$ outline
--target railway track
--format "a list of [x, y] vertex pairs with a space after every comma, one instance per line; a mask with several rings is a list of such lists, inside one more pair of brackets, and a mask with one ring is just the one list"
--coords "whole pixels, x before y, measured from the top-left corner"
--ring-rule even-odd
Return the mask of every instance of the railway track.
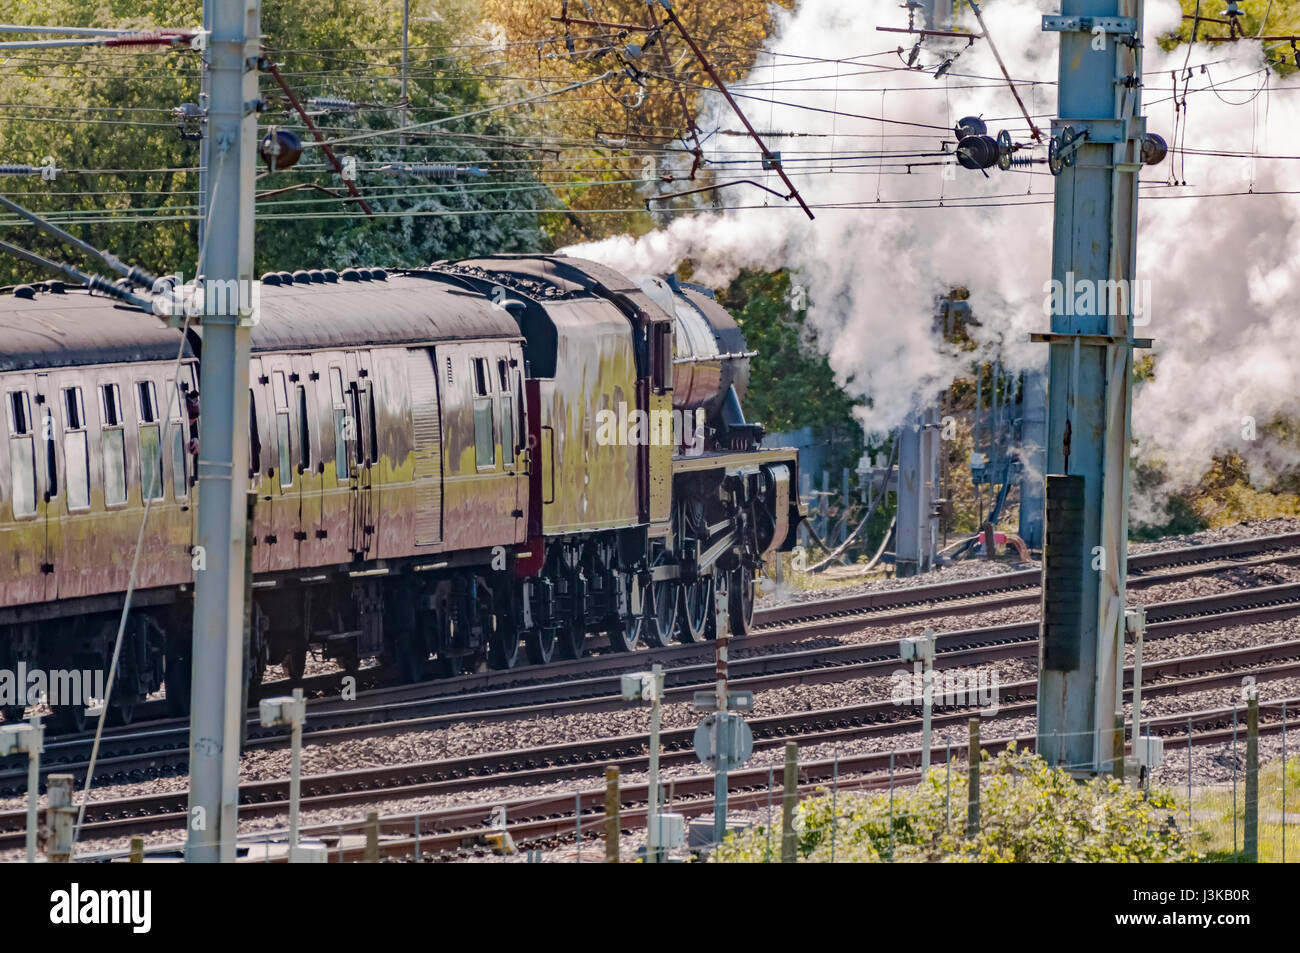
[[[322, 741], [362, 730], [372, 733], [438, 726], [438, 718], [471, 713], [483, 720], [527, 714], [527, 709], [546, 704], [564, 710], [600, 711], [619, 706], [617, 675], [656, 661], [672, 667], [665, 678], [669, 687], [698, 685], [712, 677], [712, 644], [695, 642], [630, 654], [614, 653], [521, 670], [484, 672], [428, 683], [364, 691], [354, 702], [320, 697], [309, 705], [309, 735]], [[756, 631], [733, 646], [733, 671], [742, 674], [748, 668], [768, 671], [783, 663], [775, 656], [762, 663], [743, 657], [749, 652], [814, 637], [831, 638], [868, 627], [887, 626], [1037, 604], [1038, 569], [931, 585], [865, 593], [763, 609], [755, 613]], [[1135, 591], [1207, 573], [1299, 561], [1300, 532], [1162, 551], [1130, 556], [1130, 588]], [[106, 732], [101, 750], [102, 783], [147, 780], [186, 769], [189, 723], [177, 718]], [[88, 733], [48, 741], [42, 771], [84, 772], [93, 736]], [[0, 761], [0, 794], [25, 785], [25, 765], [12, 758], [8, 764]], [[247, 728], [250, 747], [282, 744], [282, 733], [263, 730], [253, 714]], [[861, 646], [814, 650], [825, 655], [830, 666], [851, 658]], [[339, 684], [340, 674], [307, 679], [307, 690], [322, 693]], [[287, 683], [272, 682], [263, 686], [263, 697], [288, 691]], [[889, 653], [877, 647], [855, 661], [886, 658]], [[1038, 623], [1027, 623], [1011, 637], [1022, 640]], [[789, 653], [806, 666], [808, 653]], [[1230, 564], [1207, 570], [1205, 564], [1226, 561]], [[1159, 617], [1149, 610], [1149, 621]]]
[[[618, 764], [624, 772], [646, 771], [648, 736], [640, 734], [610, 738], [590, 739], [524, 750], [493, 752], [415, 764], [393, 765], [304, 778], [302, 810], [349, 808], [395, 798], [458, 794], [492, 787], [584, 782], [608, 763]], [[748, 719], [758, 751], [795, 739], [804, 746], [919, 731], [915, 709], [889, 700], [876, 700], [850, 706]], [[1300, 640], [1151, 662], [1144, 666], [1144, 698], [1237, 685], [1245, 671], [1271, 679], [1300, 675], [1300, 644]], [[187, 793], [183, 790], [164, 794], [91, 802], [86, 807], [85, 837], [120, 836], [184, 825]], [[281, 816], [287, 811], [288, 781], [278, 780], [241, 785], [241, 817]], [[997, 718], [1033, 714], [1036, 682], [1026, 681], [999, 686]], [[661, 767], [696, 763], [692, 745], [693, 727], [661, 732]], [[20, 845], [25, 815], [20, 811], [0, 812], [0, 850]], [[936, 712], [932, 720], [935, 728], [964, 724], [973, 712], [963, 709]], [[1163, 719], [1145, 719], [1157, 730]], [[1268, 665], [1261, 673], [1251, 667]]]
[[[579, 791], [497, 800], [382, 818], [379, 855], [392, 859], [435, 859], [437, 855], [487, 851], [487, 836], [499, 830], [498, 811], [504, 811], [509, 833], [516, 844], [571, 839], [579, 823], [584, 836], [602, 835], [605, 788], [596, 785]], [[799, 787], [801, 798], [834, 781], [841, 791], [883, 789], [891, 785], [913, 784], [920, 779], [920, 747], [891, 752], [869, 752], [800, 762]], [[1233, 724], [1234, 708], [1225, 707], [1144, 719], [1145, 729], [1166, 738], [1167, 747], [1186, 745], [1189, 734], [1193, 745], [1219, 744], [1241, 735], [1241, 728]], [[773, 770], [764, 766], [729, 772], [729, 810], [757, 810], [769, 804], [779, 811], [779, 792], [772, 792]], [[331, 862], [361, 861], [366, 855], [364, 821], [305, 826], [301, 836], [326, 842]], [[689, 818], [713, 813], [713, 774], [697, 774], [668, 781], [668, 808]], [[645, 827], [648, 786], [642, 782], [620, 785], [620, 828], [625, 831]], [[276, 852], [258, 847], [284, 838], [283, 830], [240, 837], [245, 844], [244, 859], [284, 860], [282, 842]], [[1260, 703], [1260, 735], [1281, 732], [1283, 699]], [[994, 756], [1012, 744], [1033, 748], [1036, 739], [1031, 735], [986, 741], [981, 748]], [[932, 764], [941, 765], [945, 757], [965, 763], [966, 744], [931, 747]], [[1300, 724], [1300, 698], [1285, 699], [1288, 731]], [[124, 850], [86, 856], [90, 860], [110, 860], [125, 856]], [[0, 849], [18, 846], [22, 838], [0, 834]], [[280, 803], [274, 806], [283, 814], [287, 805]]]
[[[476, 721], [515, 719], [574, 712], [596, 712], [623, 709], [618, 674], [631, 667], [628, 655], [621, 655], [614, 674], [484, 691], [469, 696], [412, 694], [412, 685], [393, 691], [394, 700], [378, 701], [372, 692], [366, 705], [318, 705], [311, 710], [305, 740], [312, 743], [441, 728], [472, 711]], [[839, 645], [735, 658], [731, 664], [732, 683], [758, 691], [787, 685], [827, 683], [887, 672], [898, 665], [893, 641]], [[1300, 584], [1283, 584], [1148, 605], [1148, 638], [1289, 618], [1300, 613]], [[182, 723], [107, 738], [95, 773], [98, 784], [146, 781], [187, 770], [189, 728]], [[976, 665], [1001, 659], [1031, 657], [1036, 653], [1037, 621], [942, 633], [938, 638], [939, 666]], [[71, 773], [83, 784], [90, 739], [74, 739], [49, 742], [41, 770]], [[666, 673], [667, 701], [689, 701], [696, 687], [713, 681], [713, 662], [681, 664]], [[0, 770], [0, 793], [17, 793], [26, 789], [26, 764], [15, 760]], [[283, 731], [268, 731], [251, 721], [247, 748], [276, 748], [287, 744]], [[825, 636], [828, 623], [800, 620], [780, 627], [782, 643], [801, 631]], [[830, 626], [856, 632], [863, 623], [836, 616]], [[696, 657], [711, 658], [713, 646], [706, 644], [659, 651], [694, 650]], [[750, 648], [757, 639], [751, 636], [738, 644]], [[1165, 573], [1147, 579], [1165, 581]], [[677, 651], [683, 663], [691, 656]]]

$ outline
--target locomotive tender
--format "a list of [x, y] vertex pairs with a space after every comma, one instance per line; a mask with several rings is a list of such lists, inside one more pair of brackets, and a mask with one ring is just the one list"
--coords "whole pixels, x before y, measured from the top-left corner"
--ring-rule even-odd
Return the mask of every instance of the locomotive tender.
[[[250, 361], [250, 685], [275, 662], [300, 678], [310, 649], [352, 670], [374, 656], [408, 680], [518, 662], [521, 646], [533, 664], [582, 654], [588, 634], [604, 633], [617, 650], [713, 637], [715, 599], [725, 592], [731, 631], [742, 635], [752, 623], [754, 574], [765, 554], [793, 547], [799, 512], [795, 450], [761, 448], [762, 429], [741, 413], [750, 359], [740, 329], [705, 289], [667, 279], [635, 282], [597, 263], [557, 256], [498, 256], [391, 272], [373, 268], [264, 275]], [[138, 701], [162, 686], [177, 714], [187, 709], [193, 578], [203, 559], [194, 549], [200, 328], [183, 333], [132, 307], [52, 281], [0, 294], [0, 388], [8, 434], [0, 449], [0, 669], [107, 669], [145, 503], [151, 505], [112, 706], [118, 720], [130, 721]], [[71, 708], [55, 713], [74, 728], [85, 714]]]

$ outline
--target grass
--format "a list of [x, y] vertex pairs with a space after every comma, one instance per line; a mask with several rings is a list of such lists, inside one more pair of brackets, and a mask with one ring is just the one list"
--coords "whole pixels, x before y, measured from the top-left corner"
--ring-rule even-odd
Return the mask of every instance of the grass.
[[[1241, 862], [1246, 860], [1243, 850], [1245, 814], [1245, 779], [1237, 782], [1235, 796], [1235, 848], [1234, 843], [1234, 793], [1232, 784], [1208, 786], [1192, 789], [1192, 827], [1197, 849], [1203, 853], [1207, 862]], [[1283, 770], [1281, 760], [1276, 760], [1260, 769], [1259, 794], [1258, 861], [1264, 863], [1282, 862], [1284, 826], [1281, 822], [1282, 816]], [[1285, 858], [1288, 863], [1300, 862], [1300, 760], [1291, 757], [1286, 764], [1286, 795]], [[1186, 790], [1179, 794], [1181, 824], [1186, 822]]]
[[[883, 569], [865, 576], [840, 577], [823, 573], [814, 573], [793, 570], [793, 553], [778, 553], [764, 566], [764, 574], [760, 575], [756, 581], [758, 589], [757, 595], [773, 595], [777, 590], [775, 579], [775, 559], [779, 558], [782, 562], [782, 584], [787, 590], [807, 592], [830, 591], [887, 577]], [[815, 561], [821, 558], [820, 550], [817, 556], [810, 557]]]

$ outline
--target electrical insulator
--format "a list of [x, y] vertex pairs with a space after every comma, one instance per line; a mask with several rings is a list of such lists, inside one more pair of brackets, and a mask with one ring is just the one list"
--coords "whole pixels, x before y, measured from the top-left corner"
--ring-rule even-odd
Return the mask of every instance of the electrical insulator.
[[996, 143], [998, 151], [997, 161], [997, 165], [1000, 170], [1005, 171], [1009, 170], [1013, 161], [1012, 157], [1014, 149], [1009, 132], [1005, 129], [1000, 131], [996, 139]]
[[1166, 157], [1168, 150], [1167, 144], [1163, 137], [1154, 133], [1146, 133], [1143, 138], [1141, 156], [1143, 163], [1150, 165], [1155, 165], [1161, 162]]
[[487, 175], [487, 171], [479, 167], [465, 167], [449, 164], [410, 163], [399, 165], [385, 165], [377, 171], [389, 174], [404, 174], [417, 175], [440, 179], [452, 178], [459, 175], [472, 175], [478, 177], [483, 177]]
[[357, 107], [356, 103], [345, 99], [326, 97], [312, 97], [307, 100], [308, 106], [316, 110], [325, 111], [355, 111]]
[[300, 139], [291, 131], [273, 128], [266, 133], [259, 146], [259, 154], [270, 171], [281, 171], [293, 167], [299, 160], [302, 153], [302, 145]]
[[969, 116], [958, 120], [954, 128], [955, 135], [959, 142], [968, 137], [987, 135], [987, 126], [981, 118], [973, 116]]
[[977, 170], [985, 170], [998, 163], [1000, 154], [998, 144], [992, 137], [985, 135], [967, 135], [960, 140], [957, 147], [956, 154], [959, 164], [968, 169]]
[[59, 169], [55, 163], [53, 157], [47, 156], [44, 160], [45, 164], [41, 166], [35, 166], [28, 164], [0, 164], [0, 176], [39, 176], [46, 181], [56, 181], [57, 175], [66, 170]]
[[182, 141], [195, 141], [203, 139], [203, 109], [195, 103], [184, 103], [172, 109], [172, 113], [176, 120], [178, 133]]

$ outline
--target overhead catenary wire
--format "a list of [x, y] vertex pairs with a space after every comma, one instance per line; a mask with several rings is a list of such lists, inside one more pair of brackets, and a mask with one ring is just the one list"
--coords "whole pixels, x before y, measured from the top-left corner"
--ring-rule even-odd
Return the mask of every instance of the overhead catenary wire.
[[89, 290], [103, 294], [139, 307], [149, 307], [149, 300], [136, 295], [127, 289], [96, 274], [83, 272], [73, 266], [50, 260], [8, 242], [0, 241], [0, 251], [9, 254], [37, 267], [60, 273], [74, 282], [84, 286]]
[[152, 288], [157, 281], [157, 277], [146, 270], [137, 266], [128, 266], [110, 252], [99, 249], [55, 226], [4, 196], [0, 194], [0, 207], [23, 218], [60, 241], [70, 245], [89, 257], [97, 259], [126, 278], [133, 284], [141, 287]]

